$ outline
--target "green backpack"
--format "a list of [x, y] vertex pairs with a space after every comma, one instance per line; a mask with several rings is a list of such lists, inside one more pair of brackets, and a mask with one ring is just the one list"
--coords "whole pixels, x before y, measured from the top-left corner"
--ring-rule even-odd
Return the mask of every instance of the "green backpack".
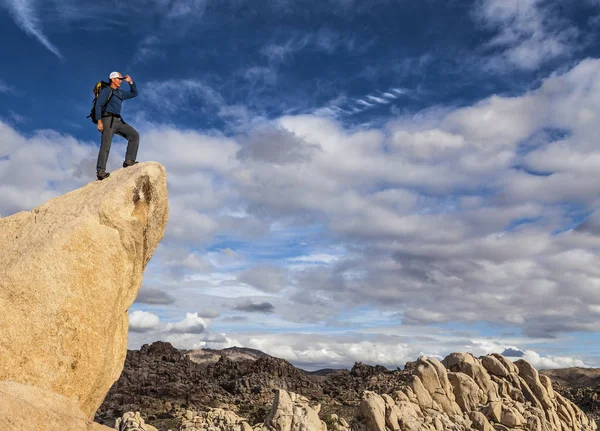
[[[110, 83], [104, 81], [100, 81], [95, 84], [93, 91], [94, 97], [90, 113], [86, 118], [90, 118], [95, 125], [99, 119], [95, 119], [95, 109], [97, 100], [101, 92], [104, 88], [109, 87], [110, 89]], [[106, 103], [102, 109], [101, 114], [105, 114], [104, 113], [109, 102], [113, 95], [112, 88]]]

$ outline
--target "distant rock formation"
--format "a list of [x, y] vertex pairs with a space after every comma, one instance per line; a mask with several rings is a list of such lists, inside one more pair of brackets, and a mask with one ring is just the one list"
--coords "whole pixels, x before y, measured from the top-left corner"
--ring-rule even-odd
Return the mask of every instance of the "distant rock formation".
[[600, 422], [600, 368], [585, 368], [573, 367], [572, 368], [545, 370], [540, 370], [540, 375], [547, 375], [552, 381], [553, 389], [573, 402], [591, 417]]
[[527, 361], [519, 360], [513, 363], [500, 355], [492, 354], [478, 359], [469, 354], [453, 353], [444, 359], [443, 363], [433, 358], [422, 357], [412, 364], [413, 376], [408, 386], [401, 388], [391, 396], [365, 391], [359, 412], [366, 419], [362, 425], [353, 426], [353, 430], [376, 431], [400, 430], [407, 431], [440, 431], [450, 429], [488, 431], [592, 431], [597, 429], [594, 421], [589, 419], [576, 405], [553, 391], [549, 377], [541, 376]]
[[[22, 212], [0, 220], [0, 353], [0, 379], [37, 387], [74, 400], [85, 418], [92, 419], [108, 391], [122, 371], [126, 353], [129, 308], [135, 299], [142, 282], [142, 273], [164, 233], [168, 215], [167, 191], [165, 170], [160, 164], [149, 162], [116, 171], [107, 180], [93, 183], [49, 201], [31, 211]], [[6, 413], [0, 408], [0, 419], [6, 419]], [[66, 426], [62, 430], [85, 429]], [[31, 427], [22, 429], [51, 429]]]
[[[180, 351], [167, 342], [156, 342], [149, 345], [145, 345], [138, 351], [132, 350], [127, 352], [126, 366], [120, 378], [110, 390], [98, 413], [96, 420], [112, 426], [113, 422], [109, 419], [119, 416], [128, 411], [139, 411], [143, 405], [145, 417], [154, 416], [170, 417], [175, 415], [174, 406], [184, 404], [187, 408], [199, 410], [200, 406], [233, 410], [237, 407], [242, 410], [241, 415], [246, 416], [252, 421], [264, 419], [265, 414], [251, 414], [243, 407], [260, 406], [261, 411], [271, 404], [273, 396], [272, 389], [279, 388], [294, 392], [299, 392], [312, 398], [322, 396], [318, 383], [288, 362], [265, 354], [257, 354], [255, 359], [233, 361], [223, 354], [217, 362], [210, 361], [199, 364], [191, 360], [185, 351]], [[171, 405], [171, 409], [165, 409], [165, 400]]]
[[[441, 362], [433, 358], [422, 357], [407, 366], [412, 374], [411, 379], [391, 394], [379, 394], [372, 391], [365, 391], [353, 418], [347, 421], [334, 414], [320, 416], [321, 404], [314, 404], [306, 397], [282, 390], [276, 391], [271, 410], [262, 423], [253, 426], [235, 413], [221, 409], [212, 409], [199, 413], [187, 409], [179, 431], [411, 431], [591, 431], [597, 430], [596, 423], [590, 419], [574, 404], [554, 391], [549, 378], [539, 374], [530, 364], [522, 360], [513, 363], [501, 355], [494, 354], [478, 358], [466, 353], [452, 353]], [[364, 372], [371, 374], [374, 370], [365, 368]], [[119, 431], [138, 431], [132, 428]]]
[[223, 356], [226, 357], [232, 361], [236, 362], [248, 360], [253, 361], [263, 357], [270, 357], [270, 355], [255, 349], [235, 347], [227, 348], [221, 350], [209, 349], [208, 348], [191, 350], [185, 352], [186, 356], [190, 358], [191, 361], [202, 365], [212, 365], [218, 362]]

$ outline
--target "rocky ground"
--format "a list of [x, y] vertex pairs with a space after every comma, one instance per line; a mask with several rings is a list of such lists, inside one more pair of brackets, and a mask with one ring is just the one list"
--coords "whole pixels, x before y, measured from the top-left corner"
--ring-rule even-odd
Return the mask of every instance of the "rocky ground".
[[[274, 389], [282, 389], [306, 396], [312, 402], [321, 404], [320, 418], [328, 418], [332, 413], [351, 421], [361, 400], [361, 394], [366, 390], [388, 395], [409, 382], [412, 363], [406, 364], [405, 369], [388, 370], [384, 367], [357, 363], [351, 370], [331, 370], [309, 373], [295, 367], [285, 360], [272, 357], [256, 350], [235, 348], [222, 350], [182, 351], [176, 349], [168, 343], [158, 342], [144, 346], [138, 351], [128, 351], [124, 370], [120, 378], [111, 389], [95, 418], [97, 422], [110, 426], [126, 411], [139, 411], [146, 420], [160, 430], [178, 429], [181, 424], [181, 411], [187, 409], [201, 411], [211, 407], [222, 408], [236, 413], [252, 424], [262, 422], [270, 411]], [[563, 373], [563, 378], [559, 377], [556, 370], [544, 372], [555, 382], [554, 388], [594, 417], [598, 419], [600, 386], [584, 386], [596, 382], [591, 378], [584, 379], [574, 373]]]
[[600, 369], [579, 368], [574, 367], [572, 368], [553, 370], [541, 370], [540, 373], [546, 375], [552, 379], [554, 391], [555, 390], [573, 402], [583, 410], [588, 415], [600, 423]]

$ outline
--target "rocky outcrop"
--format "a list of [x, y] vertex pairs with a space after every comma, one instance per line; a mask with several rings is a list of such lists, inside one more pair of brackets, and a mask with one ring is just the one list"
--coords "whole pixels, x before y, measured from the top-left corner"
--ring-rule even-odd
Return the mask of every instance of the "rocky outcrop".
[[255, 429], [258, 431], [287, 431], [298, 430], [327, 431], [327, 427], [323, 421], [319, 418], [320, 404], [314, 407], [310, 407], [308, 398], [294, 393], [289, 393], [283, 390], [277, 390], [271, 412], [266, 418], [263, 426]]
[[181, 431], [202, 431], [209, 430], [232, 431], [253, 431], [252, 427], [244, 419], [239, 417], [235, 413], [221, 409], [210, 409], [209, 411], [196, 414], [192, 414], [192, 412], [188, 412], [186, 417], [183, 421], [182, 426], [178, 429]]
[[492, 355], [478, 359], [469, 354], [453, 353], [441, 362], [433, 358], [421, 357], [409, 367], [413, 374], [408, 383], [391, 394], [378, 394], [372, 391], [365, 391], [350, 423], [336, 415], [323, 415], [325, 421], [319, 417], [321, 405], [312, 405], [307, 397], [282, 390], [276, 391], [271, 410], [262, 424], [250, 426], [248, 422], [235, 414], [221, 409], [214, 409], [198, 414], [186, 410], [181, 431], [392, 431], [593, 431], [597, 429], [596, 423], [571, 402], [554, 391], [549, 378], [542, 376], [529, 364], [522, 360], [512, 363], [497, 355]]
[[[199, 412], [188, 410], [181, 412], [183, 416], [181, 425], [177, 430], [182, 431], [318, 431], [349, 431], [349, 425], [345, 420], [333, 415], [329, 419], [330, 429], [319, 417], [320, 405], [311, 406], [308, 398], [294, 393], [277, 389], [270, 412], [262, 424], [258, 424], [252, 427], [246, 419], [242, 418], [233, 412], [218, 408], [212, 408], [207, 411]], [[118, 431], [146, 431], [145, 427], [141, 429], [138, 424], [144, 424], [138, 413], [127, 412], [123, 415], [123, 419], [118, 419], [116, 427]]]
[[117, 419], [115, 426], [116, 431], [157, 431], [157, 429], [151, 425], [145, 423], [141, 416], [139, 412], [126, 412], [122, 417]]
[[0, 365], [0, 380], [9, 380], [51, 391], [74, 400], [87, 418], [92, 418], [111, 386], [122, 372], [126, 352], [128, 323], [127, 310], [133, 302], [141, 285], [143, 271], [164, 233], [168, 215], [165, 169], [159, 164], [149, 162], [116, 171], [107, 180], [94, 182], [35, 208], [0, 220], [0, 325], [0, 350], [2, 354]]
[[493, 355], [479, 359], [465, 353], [454, 353], [444, 359], [443, 364], [434, 359], [423, 357], [409, 366], [414, 375], [408, 386], [402, 388], [391, 396], [365, 392], [360, 407], [360, 415], [363, 419], [353, 424], [353, 430], [376, 431], [400, 430], [407, 431], [439, 431], [451, 429], [457, 430], [500, 431], [592, 431], [597, 429], [594, 421], [589, 419], [577, 406], [554, 391], [549, 379], [542, 376], [527, 362], [520, 360], [513, 364], [498, 355]]
[[409, 371], [395, 370], [391, 371], [384, 367], [380, 366], [372, 366], [358, 362], [354, 365], [350, 371], [344, 370], [337, 370], [336, 372], [328, 374], [322, 382], [323, 392], [326, 396], [334, 398], [341, 403], [353, 406], [357, 406], [361, 401], [362, 393], [366, 390], [382, 394], [385, 393], [391, 393], [401, 386], [406, 385], [410, 377]]
[[[350, 370], [331, 370], [308, 380], [306, 375], [285, 361], [256, 353], [253, 358], [234, 362], [224, 355], [217, 362], [207, 361], [202, 365], [191, 362], [186, 352], [177, 350], [167, 343], [157, 342], [129, 352], [126, 367], [121, 378], [110, 392], [101, 410], [103, 423], [112, 425], [108, 419], [125, 411], [141, 410], [151, 423], [162, 431], [178, 429], [188, 411], [207, 411], [216, 407], [236, 413], [255, 428], [263, 426], [264, 419], [272, 413], [273, 388], [288, 387], [287, 393], [298, 393], [321, 408], [318, 414], [326, 423], [329, 431], [363, 430], [383, 428], [391, 430], [397, 422], [402, 429], [453, 429], [494, 431], [498, 429], [516, 429], [550, 431], [556, 430], [559, 422], [563, 431], [573, 429], [573, 424], [580, 423], [582, 429], [593, 429], [594, 424], [574, 405], [568, 402], [546, 377], [524, 364], [516, 364], [501, 355], [494, 354], [478, 358], [466, 353], [453, 353], [441, 362], [431, 358], [421, 357], [416, 361], [407, 363], [404, 370], [389, 370], [383, 367], [358, 363]], [[551, 407], [545, 410], [542, 406], [544, 402]], [[549, 401], [544, 401], [544, 390]]]
[[[193, 362], [187, 354], [164, 342], [156, 342], [150, 345], [145, 345], [138, 351], [128, 351], [126, 365], [120, 378], [111, 389], [99, 411], [96, 420], [111, 426], [110, 418], [120, 416], [127, 411], [141, 411], [145, 417], [178, 418], [177, 407], [199, 411], [208, 408], [225, 408], [234, 411], [254, 423], [264, 420], [273, 399], [273, 389], [279, 388], [309, 396], [312, 400], [323, 396], [317, 383], [287, 361], [266, 355], [257, 355], [257, 359], [234, 361], [224, 355], [217, 362], [200, 364]], [[170, 408], [164, 407], [167, 400]]]
[[73, 400], [63, 396], [47, 390], [14, 382], [2, 381], [0, 385], [0, 430], [13, 431], [32, 431], [36, 430], [53, 431], [111, 431], [111, 429], [93, 422], [86, 417]]

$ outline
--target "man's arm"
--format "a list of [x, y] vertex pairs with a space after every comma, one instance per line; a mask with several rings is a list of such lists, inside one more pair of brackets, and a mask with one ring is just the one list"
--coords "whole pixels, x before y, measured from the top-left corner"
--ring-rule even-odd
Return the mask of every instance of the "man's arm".
[[123, 100], [129, 99], [137, 96], [138, 92], [136, 84], [134, 83], [129, 75], [125, 76], [125, 81], [129, 83], [130, 87], [130, 91], [122, 91]]
[[95, 109], [94, 117], [96, 121], [100, 121], [102, 114], [102, 107], [107, 103], [110, 93], [111, 89], [107, 87], [100, 92], [100, 93], [96, 102]]

